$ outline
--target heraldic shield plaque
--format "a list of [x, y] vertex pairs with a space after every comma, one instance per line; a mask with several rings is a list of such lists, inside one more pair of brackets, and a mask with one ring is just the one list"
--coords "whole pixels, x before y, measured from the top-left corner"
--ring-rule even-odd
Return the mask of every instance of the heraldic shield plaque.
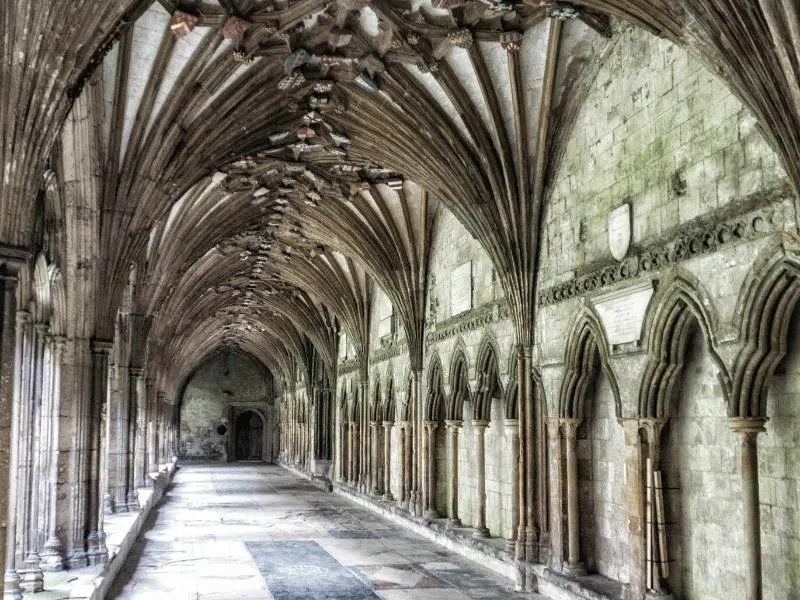
[[608, 241], [611, 254], [617, 261], [621, 261], [626, 255], [629, 249], [631, 240], [631, 208], [630, 203], [626, 203], [611, 211], [608, 220]]

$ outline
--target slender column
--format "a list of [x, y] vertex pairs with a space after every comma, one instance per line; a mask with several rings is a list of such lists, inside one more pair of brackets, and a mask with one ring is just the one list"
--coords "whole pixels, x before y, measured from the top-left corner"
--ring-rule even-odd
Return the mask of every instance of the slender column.
[[525, 556], [528, 562], [536, 562], [538, 558], [535, 549], [539, 541], [537, 517], [537, 501], [536, 494], [538, 469], [536, 468], [537, 420], [538, 411], [534, 401], [531, 371], [532, 363], [532, 350], [531, 346], [524, 346], [522, 354], [522, 379], [519, 384], [522, 388], [524, 400], [519, 408], [525, 412], [524, 429], [520, 434], [526, 438], [524, 468], [521, 472], [526, 477], [525, 492], [526, 519]]
[[758, 434], [765, 431], [766, 418], [750, 417], [752, 418], [734, 418], [730, 419], [731, 428], [739, 435], [741, 442], [741, 450], [743, 509], [743, 524], [745, 543], [745, 564], [746, 600], [762, 600], [763, 596], [762, 582], [760, 513], [759, 492], [757, 438]]
[[436, 430], [439, 424], [437, 421], [425, 421], [424, 424], [426, 445], [424, 447], [425, 480], [424, 493], [424, 497], [425, 511], [424, 518], [428, 520], [433, 520], [439, 517], [436, 507], [436, 440], [435, 438]]
[[578, 488], [577, 459], [577, 430], [583, 419], [571, 418], [563, 418], [561, 422], [562, 432], [564, 436], [566, 448], [567, 523], [568, 537], [568, 563], [565, 568], [569, 573], [584, 573], [585, 569], [580, 560], [579, 517]]
[[421, 382], [421, 366], [412, 370], [412, 421], [411, 438], [407, 452], [409, 457], [410, 483], [409, 510], [414, 516], [422, 516], [424, 509], [422, 489], [423, 473], [426, 464], [422, 450], [425, 434], [423, 424]]
[[156, 437], [155, 432], [155, 381], [152, 377], [148, 377], [145, 382], [145, 403], [146, 409], [143, 413], [142, 417], [143, 429], [143, 450], [141, 458], [142, 462], [142, 478], [139, 484], [145, 487], [151, 487], [152, 483], [149, 473], [154, 472], [156, 463], [155, 458], [155, 441]]
[[404, 421], [399, 424], [398, 447], [399, 485], [400, 489], [397, 499], [397, 505], [401, 507], [406, 503], [408, 489], [406, 485], [406, 463], [405, 459], [406, 445], [406, 440], [405, 429], [408, 423]]
[[101, 416], [106, 399], [108, 380], [108, 357], [113, 344], [105, 341], [92, 340], [92, 380], [91, 419], [89, 425], [90, 438], [89, 459], [88, 525], [87, 548], [88, 559], [91, 564], [105, 564], [108, 560], [108, 552], [105, 538], [100, 519], [102, 493], [100, 472], [102, 447], [101, 443], [103, 428]]
[[380, 448], [379, 429], [381, 423], [373, 420], [370, 425], [372, 440], [372, 488], [371, 493], [376, 496], [382, 495], [382, 480], [380, 476], [381, 465], [379, 460]]
[[[628, 517], [631, 571], [629, 584], [633, 593], [640, 594], [645, 589], [648, 600], [666, 600], [671, 598], [664, 588], [662, 581], [661, 560], [658, 539], [657, 520], [654, 498], [648, 494], [648, 489], [655, 490], [654, 482], [655, 472], [660, 471], [661, 447], [661, 435], [667, 419], [646, 418], [639, 420], [627, 419], [622, 422], [625, 439], [625, 466], [628, 477]], [[642, 431], [647, 445], [647, 457], [642, 450]], [[651, 561], [652, 577], [648, 577], [648, 560]], [[648, 504], [648, 498], [654, 500]]]
[[383, 421], [384, 433], [384, 454], [383, 452], [384, 466], [383, 472], [384, 478], [384, 490], [383, 499], [387, 501], [393, 501], [394, 499], [391, 490], [391, 474], [392, 430], [394, 423], [390, 421]]
[[70, 385], [67, 389], [71, 396], [72, 409], [70, 422], [74, 431], [68, 442], [72, 446], [69, 473], [69, 484], [68, 488], [69, 504], [65, 518], [69, 532], [67, 542], [66, 564], [69, 569], [81, 568], [88, 566], [88, 558], [86, 548], [86, 538], [88, 530], [88, 514], [90, 482], [91, 436], [90, 428], [92, 417], [91, 407], [93, 388], [90, 343], [88, 339], [77, 339], [70, 342], [70, 358], [67, 366], [69, 370]]
[[128, 437], [128, 452], [125, 458], [127, 465], [127, 488], [126, 504], [129, 512], [137, 512], [139, 508], [137, 488], [142, 477], [140, 460], [138, 460], [141, 450], [141, 441], [139, 433], [139, 424], [141, 417], [140, 411], [142, 403], [142, 395], [139, 386], [143, 372], [143, 368], [130, 366], [129, 371], [129, 380], [128, 427], [127, 431]]
[[486, 526], [486, 508], [485, 485], [485, 434], [486, 430], [489, 425], [489, 421], [481, 420], [473, 420], [472, 423], [476, 441], [476, 453], [477, 503], [477, 521], [473, 533], [473, 537], [478, 538], [485, 538], [490, 536], [490, 532]]
[[405, 498], [404, 506], [409, 512], [413, 513], [414, 507], [413, 470], [413, 439], [414, 429], [412, 421], [406, 421], [404, 432], [405, 436], [404, 449], [405, 466], [404, 471], [404, 482]]
[[449, 434], [450, 448], [450, 491], [449, 506], [448, 525], [451, 527], [461, 527], [461, 521], [458, 514], [458, 431], [462, 426], [462, 421], [449, 420], [445, 422]]
[[355, 433], [356, 423], [351, 421], [349, 424], [349, 432], [348, 439], [349, 437], [348, 454], [349, 472], [348, 479], [349, 483], [354, 486], [356, 482], [356, 460], [355, 437]]
[[519, 438], [518, 489], [518, 520], [516, 547], [516, 561], [525, 561], [526, 519], [527, 515], [526, 506], [526, 498], [527, 494], [526, 485], [527, 480], [525, 474], [526, 468], [527, 442], [524, 435], [525, 429], [525, 414], [524, 405], [526, 401], [524, 394], [525, 390], [522, 382], [525, 376], [522, 347], [518, 346], [517, 351], [516, 371], [517, 391], [517, 410]]
[[47, 538], [41, 554], [42, 560], [41, 569], [48, 572], [59, 571], [63, 569], [63, 547], [57, 533], [57, 520], [59, 473], [59, 447], [60, 433], [59, 429], [60, 419], [60, 403], [61, 365], [66, 339], [62, 336], [54, 336], [52, 366], [53, 372], [51, 384], [52, 393], [51, 436], [50, 458], [48, 484], [50, 488], [48, 510], [48, 525]]
[[24, 323], [28, 316], [26, 312], [16, 312], [16, 271], [10, 273], [4, 265], [0, 270], [0, 311], [0, 425], [0, 516], [7, 515], [5, 520], [0, 517], [0, 531], [5, 537], [0, 556], [5, 569], [4, 578], [4, 600], [21, 600], [22, 594], [19, 586], [20, 578], [16, 571], [17, 472], [20, 405], [14, 398], [19, 398], [21, 384], [20, 373], [22, 366], [22, 332]]
[[22, 398], [25, 417], [22, 422], [25, 434], [18, 439], [23, 446], [25, 459], [20, 462], [24, 469], [20, 471], [20, 476], [25, 478], [18, 502], [24, 507], [22, 514], [18, 516], [18, 531], [23, 531], [21, 548], [25, 561], [17, 567], [21, 578], [20, 587], [23, 592], [34, 593], [43, 591], [43, 574], [41, 570], [38, 549], [36, 525], [38, 518], [39, 501], [40, 497], [37, 487], [41, 474], [39, 470], [39, 446], [41, 439], [41, 407], [46, 326], [39, 323], [28, 328], [32, 341], [31, 368], [26, 370], [28, 393]]
[[518, 421], [515, 419], [506, 419], [505, 424], [506, 430], [511, 439], [511, 512], [512, 519], [511, 530], [511, 535], [506, 544], [506, 552], [513, 553], [516, 546], [517, 531], [518, 523], [518, 493], [519, 484], [518, 480], [519, 474], [519, 434]]

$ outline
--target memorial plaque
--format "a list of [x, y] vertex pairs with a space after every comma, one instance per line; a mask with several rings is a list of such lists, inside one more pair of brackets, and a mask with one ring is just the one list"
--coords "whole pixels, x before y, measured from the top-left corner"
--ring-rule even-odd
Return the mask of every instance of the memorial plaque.
[[631, 208], [628, 202], [610, 212], [608, 220], [608, 241], [610, 250], [612, 255], [616, 260], [620, 261], [627, 255], [631, 240]]
[[451, 317], [473, 309], [473, 303], [472, 261], [470, 261], [458, 267], [451, 272]]
[[608, 340], [610, 346], [639, 341], [646, 310], [654, 291], [652, 281], [648, 281], [624, 289], [594, 297], [592, 301], [605, 329]]

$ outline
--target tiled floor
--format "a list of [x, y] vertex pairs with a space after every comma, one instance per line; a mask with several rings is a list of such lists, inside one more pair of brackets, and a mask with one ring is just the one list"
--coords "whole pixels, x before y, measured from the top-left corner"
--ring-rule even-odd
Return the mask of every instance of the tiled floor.
[[509, 598], [524, 599], [543, 598], [532, 594], [513, 593], [512, 583], [335, 495], [324, 493], [277, 466], [246, 464], [191, 465], [180, 468], [172, 488], [130, 556], [109, 598], [147, 600], [193, 600], [197, 599], [238, 600], [272, 599], [279, 600], [451, 600]]

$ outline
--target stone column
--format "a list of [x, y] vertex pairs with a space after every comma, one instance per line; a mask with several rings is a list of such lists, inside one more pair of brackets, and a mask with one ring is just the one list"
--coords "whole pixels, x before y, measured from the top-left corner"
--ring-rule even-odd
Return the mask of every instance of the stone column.
[[384, 433], [384, 453], [383, 457], [384, 461], [384, 490], [383, 499], [387, 501], [393, 501], [394, 499], [391, 490], [391, 476], [392, 430], [394, 423], [390, 421], [383, 421]]
[[478, 538], [484, 538], [489, 537], [490, 533], [486, 525], [486, 508], [485, 485], [485, 434], [486, 430], [489, 425], [489, 421], [481, 420], [473, 420], [472, 423], [475, 434], [476, 444], [476, 455], [477, 511], [476, 517], [477, 521], [474, 528], [473, 537]]
[[433, 520], [439, 517], [436, 507], [436, 442], [435, 435], [439, 422], [429, 420], [424, 422], [425, 438], [426, 443], [423, 449], [424, 457], [424, 481], [425, 485], [423, 489], [424, 503], [425, 508], [424, 517], [427, 520]]
[[140, 409], [142, 402], [142, 397], [139, 386], [143, 372], [143, 368], [130, 366], [129, 371], [129, 394], [127, 431], [128, 437], [128, 452], [125, 458], [127, 465], [127, 483], [126, 488], [127, 492], [126, 501], [128, 512], [135, 512], [139, 510], [137, 487], [142, 476], [140, 463], [138, 459], [141, 451], [141, 442], [139, 432]]
[[380, 449], [380, 441], [379, 434], [381, 423], [373, 420], [370, 425], [372, 440], [372, 486], [371, 493], [375, 496], [380, 496], [382, 493], [382, 480], [380, 476], [381, 464], [379, 459]]
[[14, 397], [19, 397], [15, 390], [20, 385], [18, 372], [21, 368], [21, 355], [22, 347], [20, 319], [25, 319], [28, 313], [16, 312], [17, 268], [10, 269], [4, 264], [0, 264], [0, 532], [4, 537], [4, 543], [0, 549], [0, 558], [4, 566], [4, 599], [9, 600], [21, 600], [22, 593], [19, 587], [19, 576], [16, 571], [16, 559], [17, 477], [16, 470], [18, 449], [20, 408]]
[[60, 411], [61, 365], [66, 339], [62, 336], [53, 336], [53, 361], [52, 392], [53, 398], [52, 407], [51, 446], [50, 450], [51, 456], [49, 476], [50, 495], [48, 509], [48, 535], [41, 554], [42, 562], [41, 567], [43, 571], [53, 572], [62, 570], [64, 566], [63, 561], [63, 547], [57, 533], [57, 520], [59, 475]]
[[355, 438], [355, 431], [356, 423], [352, 421], [349, 424], [349, 432], [348, 436], [349, 440], [348, 445], [348, 481], [350, 485], [354, 486], [356, 482], [356, 459]]
[[568, 558], [565, 570], [574, 574], [581, 574], [586, 572], [580, 558], [578, 482], [577, 461], [577, 430], [583, 419], [571, 418], [563, 418], [560, 423], [565, 441], [566, 453], [567, 522], [568, 542]]
[[758, 469], [757, 438], [758, 434], [765, 431], [766, 418], [752, 417], [730, 419], [731, 428], [739, 435], [741, 442], [741, 450], [743, 509], [743, 523], [745, 547], [745, 560], [746, 600], [762, 600], [762, 587], [760, 511]]
[[[658, 543], [657, 521], [654, 498], [650, 508], [647, 507], [647, 492], [648, 484], [655, 493], [654, 473], [660, 470], [661, 440], [662, 431], [667, 421], [661, 418], [647, 418], [639, 420], [625, 419], [622, 424], [625, 437], [625, 449], [626, 471], [628, 475], [628, 491], [627, 495], [631, 569], [629, 583], [633, 592], [639, 595], [645, 590], [648, 600], [665, 599], [672, 599], [662, 586], [661, 560], [657, 553]], [[654, 548], [651, 566], [653, 570], [652, 585], [648, 580], [648, 545]], [[647, 457], [643, 455], [641, 430], [646, 434]], [[650, 463], [648, 470], [646, 457]]]
[[515, 550], [518, 524], [519, 464], [519, 434], [518, 421], [515, 419], [506, 419], [505, 423], [506, 431], [511, 437], [511, 512], [512, 519], [511, 535], [506, 544], [506, 551], [513, 554]]
[[414, 508], [413, 487], [413, 439], [414, 429], [412, 421], [406, 421], [404, 431], [405, 436], [404, 449], [404, 458], [405, 462], [404, 473], [404, 489], [405, 495], [404, 502], [404, 506], [408, 511], [413, 513]]
[[445, 422], [449, 435], [450, 445], [450, 494], [449, 503], [448, 526], [453, 527], [461, 527], [461, 522], [458, 513], [458, 431], [462, 426], [462, 421], [454, 420], [449, 420]]
[[38, 519], [39, 502], [41, 498], [38, 492], [38, 483], [42, 474], [39, 471], [39, 445], [41, 441], [41, 408], [46, 326], [39, 323], [28, 327], [33, 350], [27, 359], [31, 361], [23, 371], [25, 375], [23, 380], [28, 392], [22, 395], [23, 411], [19, 441], [21, 445], [20, 462], [21, 494], [18, 494], [18, 506], [22, 507], [21, 514], [18, 514], [18, 536], [24, 559], [22, 564], [17, 563], [17, 570], [20, 576], [20, 587], [23, 592], [34, 593], [43, 591], [43, 578], [38, 551], [36, 524]]
[[146, 410], [143, 416], [145, 429], [145, 450], [143, 454], [143, 479], [141, 484], [146, 487], [151, 487], [152, 481], [149, 475], [151, 473], [157, 471], [156, 450], [156, 437], [155, 422], [156, 406], [155, 379], [151, 377], [147, 377], [145, 385]]
[[92, 340], [92, 378], [91, 417], [88, 430], [90, 434], [89, 461], [88, 522], [87, 554], [90, 565], [105, 564], [108, 560], [108, 551], [106, 545], [105, 534], [102, 529], [100, 518], [102, 493], [100, 468], [103, 448], [101, 442], [103, 430], [101, 416], [107, 395], [108, 375], [108, 364], [109, 352], [114, 344], [106, 341]]
[[407, 422], [400, 422], [399, 426], [398, 445], [399, 487], [399, 493], [397, 499], [397, 504], [400, 508], [406, 503], [408, 489], [406, 485], [406, 462], [405, 458], [406, 448], [406, 438], [405, 429], [407, 425]]

